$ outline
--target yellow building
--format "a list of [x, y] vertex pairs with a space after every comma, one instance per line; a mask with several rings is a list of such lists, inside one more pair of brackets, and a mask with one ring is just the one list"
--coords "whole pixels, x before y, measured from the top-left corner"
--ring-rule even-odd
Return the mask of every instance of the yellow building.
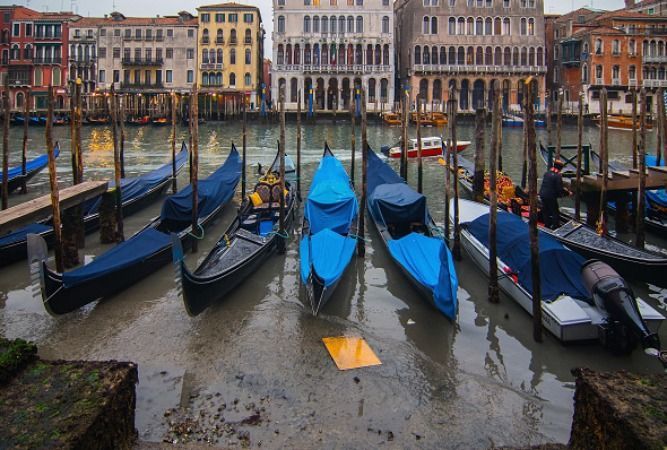
[[230, 112], [230, 108], [239, 107], [241, 98], [245, 98], [247, 108], [259, 109], [258, 94], [261, 90], [262, 78], [263, 45], [264, 33], [260, 11], [257, 7], [230, 2], [198, 7], [199, 16], [198, 39], [199, 63], [197, 80], [200, 87], [200, 92], [209, 96], [207, 104], [211, 112]]

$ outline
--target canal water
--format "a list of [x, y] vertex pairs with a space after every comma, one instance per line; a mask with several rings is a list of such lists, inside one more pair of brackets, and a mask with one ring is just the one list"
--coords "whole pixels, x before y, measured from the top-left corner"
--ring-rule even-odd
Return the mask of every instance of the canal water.
[[[173, 267], [167, 266], [118, 295], [63, 317], [51, 317], [31, 291], [27, 264], [22, 262], [0, 269], [0, 335], [36, 341], [42, 357], [52, 359], [130, 360], [139, 364], [139, 377], [136, 425], [142, 440], [200, 439], [224, 445], [302, 448], [368, 448], [384, 444], [392, 448], [486, 448], [493, 446], [567, 442], [572, 421], [574, 384], [571, 369], [584, 366], [599, 370], [626, 369], [644, 373], [661, 371], [658, 363], [637, 351], [628, 356], [613, 356], [595, 343], [565, 346], [546, 332], [543, 344], [533, 342], [531, 317], [503, 294], [499, 304], [490, 304], [486, 297], [488, 282], [466, 255], [458, 265], [460, 310], [457, 322], [449, 321], [420, 297], [393, 264], [371, 224], [365, 259], [356, 259], [321, 314], [313, 318], [298, 279], [298, 229], [290, 237], [286, 255], [271, 257], [256, 273], [224, 300], [195, 318], [188, 317], [174, 285]], [[326, 140], [345, 165], [349, 167], [351, 128], [347, 120], [303, 125], [303, 188], [306, 193]], [[126, 156], [127, 176], [144, 173], [167, 161], [170, 153], [170, 128], [127, 128]], [[344, 372], [338, 371], [321, 343], [324, 336], [354, 335], [365, 338], [383, 363], [379, 366]], [[200, 126], [200, 176], [206, 176], [225, 160], [232, 142], [241, 143], [240, 123], [208, 123]], [[86, 179], [107, 179], [113, 176], [111, 130], [104, 127], [85, 127], [83, 139]], [[255, 164], [269, 165], [275, 154], [279, 130], [276, 123], [252, 122], [248, 128], [248, 181], [256, 180]], [[433, 157], [424, 163], [424, 185], [431, 213], [441, 223], [444, 211], [444, 172]], [[239, 192], [214, 226], [208, 229], [198, 252], [185, 258], [190, 269], [200, 262], [231, 220], [240, 202]], [[519, 179], [522, 129], [505, 129], [503, 155], [506, 172]], [[57, 173], [63, 186], [71, 182], [68, 130], [63, 127], [53, 130], [62, 147]], [[611, 159], [631, 162], [631, 133], [610, 130]], [[645, 283], [633, 283], [636, 294], [667, 315], [667, 292]], [[368, 131], [369, 144], [375, 149], [397, 141], [401, 130], [370, 123]], [[159, 202], [125, 220], [126, 236], [138, 230], [161, 210]], [[12, 204], [49, 192], [47, 171], [32, 179], [28, 195], [12, 195]], [[98, 234], [88, 235], [83, 253], [87, 262], [110, 247], [98, 244]], [[30, 128], [30, 153], [32, 157], [44, 151], [44, 128]], [[23, 129], [11, 128], [12, 162], [18, 161]], [[473, 122], [459, 122], [459, 139], [473, 140]], [[295, 153], [295, 123], [287, 123], [287, 152]], [[562, 143], [576, 143], [576, 125], [565, 126]], [[598, 129], [587, 126], [584, 138], [598, 148]], [[651, 234], [647, 237], [652, 248], [667, 248], [667, 242]], [[410, 165], [410, 185], [416, 184], [416, 164]], [[171, 431], [183, 423], [188, 437]], [[187, 138], [187, 129], [178, 129], [178, 142]], [[662, 326], [661, 340], [667, 344], [667, 326]], [[440, 134], [436, 129], [424, 129], [423, 136]], [[186, 185], [186, 169], [179, 178], [179, 187]], [[653, 134], [648, 141], [651, 150], [656, 145]], [[538, 139], [546, 140], [545, 132], [538, 130]], [[360, 156], [356, 172], [360, 179]]]

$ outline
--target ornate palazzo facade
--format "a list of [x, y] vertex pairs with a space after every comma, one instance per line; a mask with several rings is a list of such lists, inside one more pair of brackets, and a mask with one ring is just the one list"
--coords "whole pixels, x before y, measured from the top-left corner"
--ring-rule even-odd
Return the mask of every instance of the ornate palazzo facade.
[[286, 110], [296, 111], [299, 92], [304, 112], [312, 105], [313, 110], [341, 111], [349, 109], [355, 86], [365, 88], [367, 93], [367, 110], [372, 111], [390, 110], [394, 97], [394, 63], [393, 12], [390, 0], [273, 0], [274, 10], [273, 59], [271, 96], [274, 102], [278, 101], [280, 88], [284, 90]]
[[504, 109], [519, 109], [521, 101], [521, 84], [529, 78], [537, 93], [537, 108], [542, 109], [544, 105], [545, 91], [546, 55], [543, 0], [400, 0], [395, 3], [396, 21], [396, 40], [401, 43], [398, 61], [401, 88], [409, 89], [410, 99], [414, 103], [418, 95], [425, 102], [428, 108], [440, 109], [443, 102], [447, 100], [450, 87], [458, 91], [459, 110], [471, 111], [478, 107], [491, 105], [494, 97], [492, 82], [498, 79], [502, 91]]

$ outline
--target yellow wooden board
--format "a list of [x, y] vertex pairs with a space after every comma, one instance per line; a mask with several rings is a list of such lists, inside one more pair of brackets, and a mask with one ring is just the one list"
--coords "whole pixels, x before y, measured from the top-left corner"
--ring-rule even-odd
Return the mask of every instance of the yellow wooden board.
[[339, 370], [346, 370], [370, 366], [381, 365], [381, 362], [370, 347], [363, 338], [342, 336], [340, 337], [326, 337], [322, 339], [324, 344]]

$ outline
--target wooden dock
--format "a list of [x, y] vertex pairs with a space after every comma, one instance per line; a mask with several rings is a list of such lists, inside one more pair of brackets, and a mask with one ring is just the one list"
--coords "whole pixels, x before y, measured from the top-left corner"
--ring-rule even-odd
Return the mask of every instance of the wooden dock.
[[[639, 171], [635, 169], [630, 169], [626, 171], [619, 171], [609, 170], [607, 191], [630, 191], [637, 190], [639, 185]], [[667, 185], [667, 166], [648, 166], [646, 174], [646, 190], [665, 188]], [[598, 173], [582, 176], [582, 191], [587, 192], [600, 191], [602, 187], [603, 175]], [[571, 178], [570, 182], [573, 187], [576, 183], [575, 180]]]
[[[0, 212], [0, 236], [22, 226], [37, 222], [49, 218], [52, 214], [51, 196], [48, 194], [20, 204]], [[61, 210], [65, 210], [102, 194], [108, 189], [108, 181], [88, 181], [59, 190]]]

